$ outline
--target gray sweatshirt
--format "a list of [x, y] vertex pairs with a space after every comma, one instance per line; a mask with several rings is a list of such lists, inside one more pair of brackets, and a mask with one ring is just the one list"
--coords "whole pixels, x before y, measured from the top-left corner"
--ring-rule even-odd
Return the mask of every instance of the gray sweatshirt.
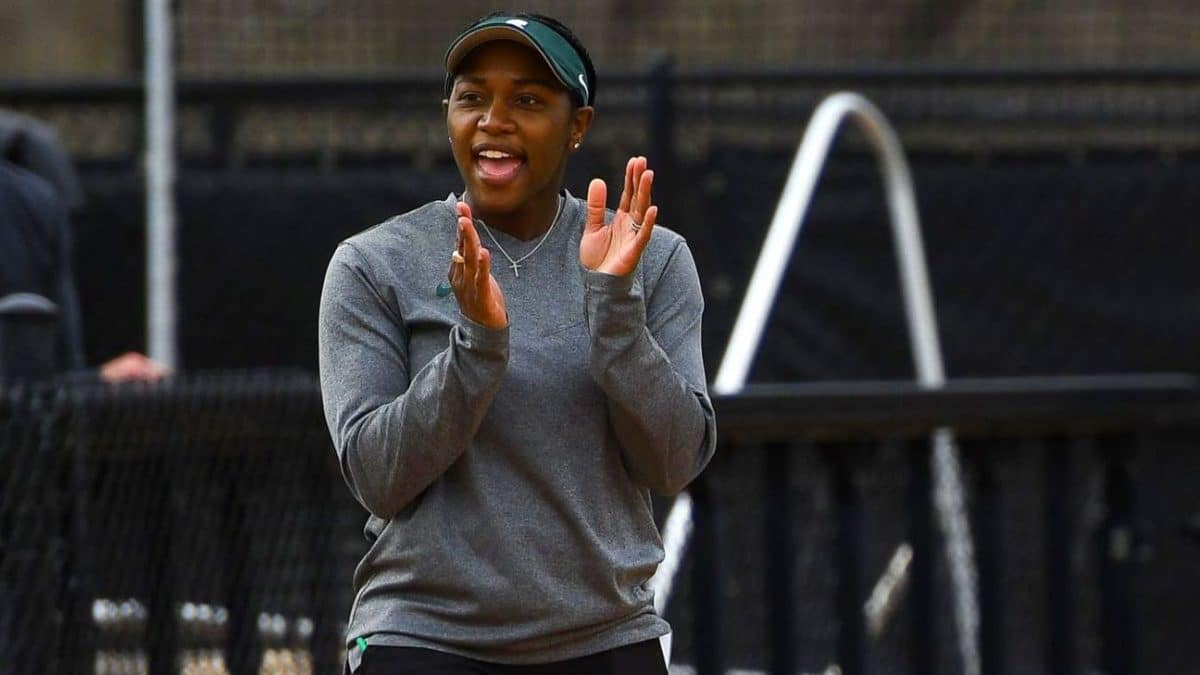
[[[500, 663], [535, 663], [569, 659], [660, 636], [670, 628], [655, 612], [648, 582], [664, 554], [652, 515], [650, 493], [678, 493], [703, 469], [715, 450], [715, 419], [707, 392], [700, 343], [703, 302], [694, 262], [682, 236], [657, 227], [637, 270], [625, 278], [586, 271], [577, 259], [587, 204], [567, 194], [560, 218], [542, 245], [515, 273], [481, 226], [480, 238], [493, 253], [493, 273], [505, 295], [510, 326], [496, 331], [462, 316], [453, 295], [438, 296], [457, 237], [453, 194], [371, 228], [343, 242], [332, 255], [321, 299], [319, 326], [320, 377], [326, 415], [345, 480], [370, 515], [364, 528], [372, 544], [355, 572], [355, 596], [346, 642], [424, 647]], [[521, 258], [536, 245], [492, 231], [511, 257]]]

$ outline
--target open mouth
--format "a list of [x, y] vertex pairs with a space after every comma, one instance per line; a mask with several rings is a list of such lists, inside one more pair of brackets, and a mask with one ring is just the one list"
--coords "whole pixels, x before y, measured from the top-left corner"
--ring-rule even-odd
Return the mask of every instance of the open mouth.
[[477, 175], [485, 182], [491, 184], [503, 184], [511, 181], [516, 177], [524, 163], [523, 158], [509, 151], [490, 148], [480, 150], [476, 154]]

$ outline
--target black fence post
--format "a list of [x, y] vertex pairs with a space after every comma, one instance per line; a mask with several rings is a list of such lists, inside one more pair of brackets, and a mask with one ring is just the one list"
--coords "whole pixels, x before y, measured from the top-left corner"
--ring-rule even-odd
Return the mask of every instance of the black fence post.
[[933, 612], [934, 582], [936, 565], [935, 536], [932, 520], [931, 439], [912, 440], [908, 444], [909, 471], [908, 498], [910, 538], [913, 554], [910, 566], [910, 593], [911, 647], [909, 672], [925, 675], [935, 673], [935, 651], [937, 623]]
[[172, 673], [176, 669], [179, 643], [178, 634], [177, 582], [176, 569], [179, 562], [174, 543], [174, 535], [180, 523], [176, 492], [180, 487], [178, 481], [182, 478], [176, 444], [169, 441], [162, 447], [150, 447], [148, 451], [157, 455], [146, 459], [158, 470], [154, 472], [157, 479], [156, 491], [151, 512], [146, 514], [151, 545], [149, 555], [154, 564], [147, 605], [148, 617], [145, 631], [150, 673]]
[[1074, 673], [1073, 626], [1071, 610], [1074, 586], [1070, 569], [1072, 521], [1070, 515], [1073, 493], [1070, 477], [1071, 465], [1071, 445], [1067, 437], [1057, 437], [1046, 442], [1044, 493], [1044, 522], [1047, 635], [1046, 644], [1046, 670], [1051, 673]]
[[310, 549], [316, 563], [313, 584], [313, 607], [312, 612], [314, 623], [311, 641], [312, 656], [315, 672], [338, 672], [339, 645], [344, 638], [336, 629], [335, 611], [339, 577], [337, 565], [340, 546], [331, 545], [331, 541], [340, 542], [341, 538], [336, 536], [337, 512], [339, 501], [333, 491], [339, 485], [337, 469], [331, 466], [333, 453], [331, 449], [327, 454], [309, 459], [310, 474], [309, 478], [318, 525], [313, 529]]
[[825, 455], [832, 465], [831, 478], [836, 524], [834, 561], [837, 569], [837, 581], [835, 596], [838, 630], [836, 653], [841, 672], [847, 675], [859, 675], [864, 672], [864, 647], [865, 633], [861, 584], [862, 547], [861, 538], [863, 511], [860, 497], [854, 483], [853, 460], [848, 454], [853, 450], [851, 445], [839, 445], [826, 450]]
[[71, 515], [67, 578], [68, 590], [68, 626], [64, 641], [68, 663], [66, 672], [83, 672], [94, 665], [92, 660], [96, 645], [96, 624], [92, 618], [91, 605], [95, 598], [95, 550], [90, 530], [90, 521], [92, 494], [92, 469], [89, 445], [92, 440], [92, 416], [83, 413], [88, 409], [81, 397], [71, 395], [64, 389], [61, 395], [64, 404], [64, 425], [69, 426], [69, 435], [65, 429], [62, 439], [70, 455], [71, 467], [70, 481], [71, 491], [70, 501]]
[[1100, 449], [1105, 468], [1104, 496], [1105, 512], [1103, 523], [1097, 535], [1101, 608], [1101, 641], [1104, 672], [1109, 675], [1131, 675], [1137, 671], [1137, 628], [1134, 622], [1136, 593], [1135, 573], [1134, 488], [1128, 466], [1130, 446], [1136, 441], [1129, 436], [1104, 437], [1100, 442]]
[[725, 675], [725, 664], [724, 633], [722, 627], [722, 611], [723, 571], [720, 564], [721, 557], [718, 533], [719, 519], [717, 500], [713, 498], [709, 475], [713, 474], [711, 470], [694, 482], [690, 490], [693, 501], [693, 570], [692, 577], [694, 605], [694, 638], [697, 675]]
[[676, 188], [679, 184], [677, 173], [679, 165], [675, 143], [676, 116], [673, 96], [674, 84], [674, 65], [670, 54], [663, 52], [657, 56], [650, 66], [648, 79], [647, 138], [649, 145], [649, 166], [655, 170], [654, 200], [659, 206], [661, 214], [660, 222], [674, 228], [682, 228], [684, 217], [676, 208], [680, 202], [676, 198]]
[[138, 74], [145, 73], [145, 50], [146, 38], [145, 15], [145, 2], [132, 2], [127, 4], [127, 20], [126, 53], [133, 71]]
[[248, 525], [247, 489], [240, 472], [235, 472], [232, 478], [223, 515], [223, 531], [231, 534], [226, 559], [227, 568], [230, 572], [226, 600], [229, 614], [226, 643], [226, 658], [231, 675], [249, 675], [257, 671], [256, 646], [262, 640], [252, 615], [253, 575], [251, 564], [251, 529]]
[[793, 570], [795, 562], [795, 543], [791, 534], [792, 515], [790, 486], [792, 449], [786, 444], [768, 444], [765, 449], [764, 478], [766, 489], [766, 506], [764, 516], [764, 537], [766, 549], [765, 602], [768, 620], [767, 632], [770, 651], [768, 661], [770, 672], [782, 675], [796, 672], [793, 642], [794, 628], [794, 603]]
[[971, 513], [977, 534], [976, 541], [980, 619], [980, 655], [982, 675], [998, 675], [1005, 671], [1004, 649], [1003, 576], [1004, 536], [1001, 513], [1003, 505], [995, 476], [994, 466], [1001, 449], [998, 444], [987, 443], [974, 454], [974, 496]]

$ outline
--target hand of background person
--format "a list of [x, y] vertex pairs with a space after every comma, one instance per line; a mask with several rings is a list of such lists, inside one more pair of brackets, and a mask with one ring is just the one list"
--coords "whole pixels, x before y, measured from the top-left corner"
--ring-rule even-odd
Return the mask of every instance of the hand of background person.
[[142, 354], [134, 352], [128, 352], [105, 363], [100, 368], [100, 376], [102, 380], [109, 383], [137, 382], [157, 382], [170, 373], [166, 367]]
[[497, 282], [490, 272], [491, 258], [490, 251], [482, 247], [478, 233], [474, 226], [470, 208], [465, 202], [459, 202], [457, 207], [458, 213], [458, 234], [455, 252], [462, 256], [463, 262], [451, 262], [448, 277], [462, 314], [471, 320], [491, 328], [505, 328], [508, 324], [505, 300]]
[[659, 208], [650, 204], [654, 172], [648, 169], [646, 157], [632, 157], [627, 164], [623, 190], [617, 210], [610, 224], [605, 223], [607, 188], [603, 179], [593, 179], [589, 185], [587, 201], [588, 205], [585, 229], [580, 245], [580, 263], [589, 270], [619, 276], [626, 276], [635, 269], [651, 236]]

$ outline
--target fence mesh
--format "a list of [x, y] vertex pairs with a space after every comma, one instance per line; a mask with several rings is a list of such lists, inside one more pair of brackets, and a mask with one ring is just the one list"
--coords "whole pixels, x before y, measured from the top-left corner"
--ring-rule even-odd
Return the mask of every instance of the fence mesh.
[[[307, 376], [261, 372], [185, 378], [154, 388], [0, 388], [0, 661], [8, 672], [142, 675], [148, 673], [302, 675], [338, 671], [354, 566], [364, 552], [363, 513], [342, 483], [325, 433], [316, 384]], [[1054, 663], [1074, 664], [1069, 672], [1090, 672], [1113, 662], [1105, 650], [1124, 649], [1141, 672], [1185, 672], [1193, 660], [1189, 619], [1200, 596], [1193, 572], [1200, 559], [1197, 496], [1185, 479], [1200, 469], [1195, 425], [1164, 431], [1131, 429], [1110, 437], [1060, 429], [1017, 436], [971, 433], [960, 436], [980, 564], [984, 656], [1002, 672], [1056, 672]], [[772, 663], [772, 607], [780, 590], [771, 568], [792, 575], [785, 608], [792, 620], [784, 643], [798, 672], [821, 672], [839, 660], [849, 622], [864, 621], [860, 604], [845, 614], [845, 583], [863, 599], [899, 543], [912, 537], [913, 459], [929, 457], [927, 439], [869, 439], [876, 432], [867, 429], [805, 445], [724, 446], [703, 477], [713, 550], [694, 540], [666, 614], [675, 628], [675, 660], [688, 665], [705, 646], [697, 641], [699, 591], [716, 592], [724, 656], [731, 667], [764, 669]], [[931, 621], [914, 610], [912, 585], [879, 639], [864, 642], [862, 672], [910, 674], [916, 631], [931, 642], [937, 672], [957, 672], [949, 573], [943, 556], [933, 554]], [[1115, 646], [1099, 639], [1114, 615], [1129, 621], [1128, 639]], [[694, 576], [703, 556], [719, 575], [714, 589]], [[776, 479], [787, 503], [775, 514], [768, 496]], [[787, 550], [781, 567], [770, 558]]]
[[341, 484], [312, 380], [298, 375], [199, 377], [157, 389], [107, 391], [98, 387], [34, 390], [10, 388], [0, 418], [0, 477], [5, 486], [0, 512], [0, 629], [0, 660], [11, 673], [267, 673], [299, 675], [338, 671], [342, 628], [350, 605], [350, 572], [364, 548], [359, 510]]
[[[668, 0], [661, 2], [530, 0], [524, 8], [558, 17], [577, 31], [602, 69], [624, 69], [644, 63], [665, 51], [686, 66], [736, 65], [752, 66], [972, 65], [977, 66], [1192, 65], [1200, 60], [1200, 14], [1190, 0], [1062, 0], [1054, 3], [1031, 0], [758, 0], [734, 3], [721, 0]], [[180, 71], [190, 77], [250, 77], [322, 73], [384, 74], [438, 66], [447, 41], [470, 21], [498, 7], [488, 0], [441, 3], [412, 0], [287, 0], [183, 0], [175, 4]], [[141, 0], [98, 1], [64, 0], [51, 6], [32, 0], [16, 0], [0, 6], [0, 25], [22, 26], [0, 44], [0, 76], [59, 77], [112, 76], [137, 72], [142, 52]]]
[[[527, 9], [553, 15], [576, 29], [600, 68], [627, 69], [665, 51], [685, 65], [772, 65], [961, 64], [984, 65], [1015, 64], [1067, 65], [1094, 64], [1146, 65], [1195, 62], [1200, 56], [1200, 15], [1188, 0], [1155, 0], [1136, 4], [1115, 0], [1070, 0], [1061, 2], [904, 0], [896, 3], [873, 0], [759, 0], [733, 3], [720, 0], [673, 0], [648, 4], [612, 0], [584, 3], [544, 0], [525, 3]], [[259, 75], [286, 72], [393, 72], [399, 69], [437, 67], [448, 39], [472, 20], [495, 8], [495, 3], [478, 0], [437, 5], [436, 11], [426, 2], [299, 0], [285, 3], [262, 0], [241, 3], [193, 0], [180, 3], [178, 22], [183, 70], [191, 75]]]

